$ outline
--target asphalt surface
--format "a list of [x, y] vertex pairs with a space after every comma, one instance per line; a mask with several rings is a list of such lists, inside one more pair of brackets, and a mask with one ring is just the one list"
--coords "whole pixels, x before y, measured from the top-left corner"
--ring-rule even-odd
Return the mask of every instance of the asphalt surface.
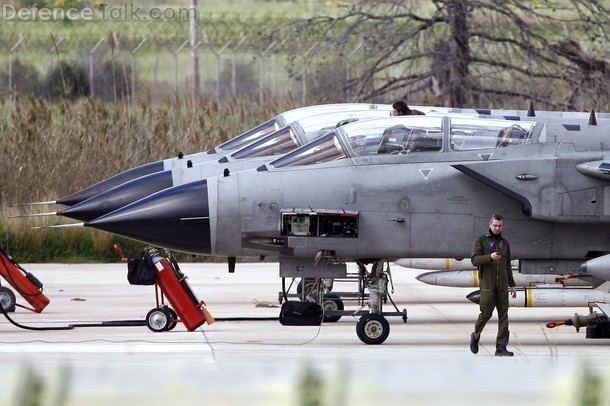
[[[356, 336], [354, 316], [343, 316], [339, 321], [315, 326], [283, 326], [277, 321], [281, 283], [276, 263], [238, 264], [235, 274], [229, 274], [225, 264], [180, 264], [194, 292], [218, 321], [190, 332], [180, 323], [170, 332], [153, 332], [142, 324], [148, 311], [156, 306], [154, 286], [132, 286], [126, 280], [127, 265], [119, 264], [21, 264], [44, 284], [44, 292], [52, 302], [40, 315], [20, 308], [9, 316], [24, 326], [39, 328], [65, 327], [76, 324], [97, 324], [104, 321], [135, 320], [138, 325], [122, 327], [77, 327], [73, 329], [35, 331], [18, 328], [0, 315], [0, 405], [16, 404], [31, 396], [40, 400], [39, 404], [86, 405], [165, 405], [169, 402], [230, 405], [299, 405], [312, 399], [322, 405], [453, 404], [570, 405], [579, 403], [583, 396], [594, 394], [595, 381], [610, 388], [610, 340], [589, 340], [569, 326], [547, 329], [546, 322], [570, 318], [575, 312], [587, 313], [587, 308], [510, 308], [512, 358], [494, 357], [497, 320], [493, 317], [482, 335], [480, 353], [474, 356], [467, 345], [479, 308], [464, 297], [474, 289], [428, 286], [414, 279], [421, 271], [392, 266], [393, 291], [390, 295], [400, 310], [407, 308], [408, 321], [405, 325], [399, 317], [389, 317], [391, 332], [385, 344], [365, 345]], [[337, 282], [334, 291], [351, 292], [358, 290], [355, 282]], [[347, 310], [358, 310], [356, 302], [344, 302]], [[383, 310], [394, 311], [388, 303]], [[27, 304], [20, 296], [17, 303]]]

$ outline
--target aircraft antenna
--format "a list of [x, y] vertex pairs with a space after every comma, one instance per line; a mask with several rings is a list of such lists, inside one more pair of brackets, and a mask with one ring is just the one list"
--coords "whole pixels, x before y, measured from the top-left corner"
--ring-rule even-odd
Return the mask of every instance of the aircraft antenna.
[[528, 108], [527, 117], [535, 117], [535, 113], [534, 106], [532, 101], [530, 101], [529, 104]]
[[589, 118], [588, 125], [597, 125], [597, 121], [595, 111], [596, 110], [592, 109]]

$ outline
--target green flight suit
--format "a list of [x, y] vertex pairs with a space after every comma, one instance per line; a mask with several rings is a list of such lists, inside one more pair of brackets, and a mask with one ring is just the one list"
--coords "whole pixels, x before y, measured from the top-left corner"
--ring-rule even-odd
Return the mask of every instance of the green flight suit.
[[[500, 235], [494, 235], [490, 230], [478, 236], [473, 243], [471, 258], [472, 264], [479, 268], [480, 304], [480, 313], [476, 322], [474, 333], [478, 340], [486, 324], [493, 314], [493, 310], [497, 307], [498, 317], [498, 332], [496, 340], [496, 346], [506, 346], [509, 340], [508, 317], [509, 298], [508, 294], [509, 288], [515, 286], [512, 272], [509, 242]], [[498, 260], [492, 260], [490, 255], [494, 252], [499, 252], [502, 257]]]

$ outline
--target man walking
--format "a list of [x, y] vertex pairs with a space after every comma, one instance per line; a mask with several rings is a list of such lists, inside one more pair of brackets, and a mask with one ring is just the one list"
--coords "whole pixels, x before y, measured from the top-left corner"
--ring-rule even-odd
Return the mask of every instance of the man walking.
[[488, 231], [476, 237], [473, 243], [471, 258], [472, 264], [478, 267], [481, 294], [480, 299], [480, 313], [476, 322], [474, 331], [471, 335], [470, 348], [473, 354], [478, 354], [480, 336], [486, 324], [492, 316], [494, 308], [498, 310], [498, 331], [496, 341], [495, 356], [513, 356], [514, 353], [506, 349], [509, 340], [508, 317], [508, 308], [509, 304], [508, 291], [510, 286], [512, 297], [516, 298], [516, 290], [512, 272], [510, 250], [508, 241], [502, 237], [503, 217], [498, 214], [493, 214], [490, 220]]

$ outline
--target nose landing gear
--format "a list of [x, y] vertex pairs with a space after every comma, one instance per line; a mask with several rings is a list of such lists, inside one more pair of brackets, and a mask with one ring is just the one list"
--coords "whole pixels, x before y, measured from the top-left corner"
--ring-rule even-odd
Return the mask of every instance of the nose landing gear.
[[[366, 269], [364, 262], [357, 261], [363, 280], [367, 285], [369, 292], [369, 299], [368, 301], [369, 313], [362, 315], [356, 325], [356, 331], [359, 338], [364, 344], [381, 344], [388, 338], [390, 331], [390, 327], [389, 323], [384, 315], [382, 308], [389, 298], [388, 291], [388, 284], [390, 276], [389, 269], [389, 264], [384, 260], [374, 260], [370, 273]], [[384, 313], [388, 315], [401, 315], [405, 324], [407, 320], [406, 309], [401, 312], [396, 309], [397, 313]], [[383, 269], [387, 264], [387, 270]]]

